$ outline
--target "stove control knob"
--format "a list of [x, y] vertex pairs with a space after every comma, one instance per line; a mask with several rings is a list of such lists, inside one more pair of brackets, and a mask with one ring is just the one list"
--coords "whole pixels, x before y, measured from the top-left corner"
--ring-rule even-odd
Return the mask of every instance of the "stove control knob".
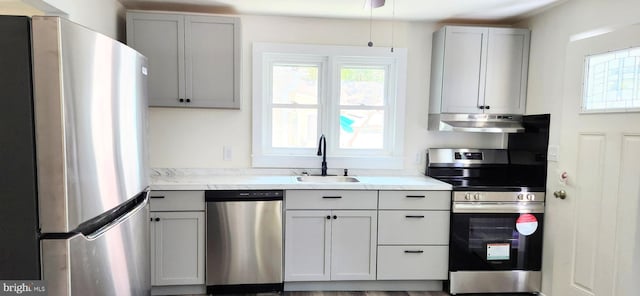
[[518, 200], [524, 200], [524, 194], [520, 193], [522, 194], [518, 194], [517, 197]]
[[470, 200], [471, 198], [471, 193], [466, 193], [464, 197], [466, 201], [467, 200]]
[[474, 193], [474, 200], [479, 200], [481, 199], [481, 195], [480, 193], [476, 193], [475, 195]]
[[526, 199], [527, 197], [527, 200], [531, 201], [535, 200], [535, 195], [533, 194], [527, 194]]

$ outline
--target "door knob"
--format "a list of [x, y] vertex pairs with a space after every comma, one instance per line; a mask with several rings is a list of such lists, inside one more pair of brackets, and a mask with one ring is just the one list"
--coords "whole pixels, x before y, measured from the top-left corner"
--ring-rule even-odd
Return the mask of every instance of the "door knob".
[[564, 190], [558, 190], [560, 191], [556, 191], [553, 193], [556, 198], [565, 199], [566, 197], [566, 191]]

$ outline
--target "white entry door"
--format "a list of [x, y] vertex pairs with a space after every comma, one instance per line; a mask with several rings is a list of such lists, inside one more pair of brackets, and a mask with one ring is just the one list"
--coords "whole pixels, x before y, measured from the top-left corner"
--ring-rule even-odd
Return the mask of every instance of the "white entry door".
[[[638, 295], [640, 278], [637, 272], [640, 259], [639, 229], [640, 171], [640, 112], [616, 113], [581, 113], [585, 56], [621, 49], [640, 46], [640, 25], [623, 28], [595, 37], [569, 42], [566, 53], [564, 89], [559, 168], [567, 173], [567, 184], [551, 182], [551, 191], [565, 190], [566, 199], [549, 197], [547, 206], [563, 217], [555, 219], [558, 234], [554, 241], [552, 296], [625, 296]], [[640, 100], [640, 82], [637, 77], [640, 73], [636, 70], [634, 97]], [[624, 75], [613, 67], [607, 66], [606, 75]], [[640, 56], [635, 61], [636, 65], [640, 64]], [[616, 85], [604, 85], [605, 89]]]

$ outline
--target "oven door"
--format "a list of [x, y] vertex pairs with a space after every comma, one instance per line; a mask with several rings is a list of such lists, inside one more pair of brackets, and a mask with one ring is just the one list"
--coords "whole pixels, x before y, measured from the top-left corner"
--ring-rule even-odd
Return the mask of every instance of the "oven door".
[[521, 206], [510, 212], [501, 204], [496, 204], [497, 208], [492, 212], [489, 205], [484, 207], [478, 212], [473, 212], [472, 205], [463, 205], [464, 210], [456, 212], [455, 203], [451, 218], [450, 239], [450, 271], [468, 271], [523, 270], [540, 270], [541, 265], [544, 205], [539, 210], [531, 210]]

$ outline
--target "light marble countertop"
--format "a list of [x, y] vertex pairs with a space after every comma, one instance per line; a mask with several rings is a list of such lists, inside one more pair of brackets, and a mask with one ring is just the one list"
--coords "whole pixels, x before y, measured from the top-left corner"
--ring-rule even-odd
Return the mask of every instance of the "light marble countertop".
[[151, 177], [151, 190], [255, 190], [280, 189], [284, 190], [295, 189], [313, 189], [366, 190], [452, 190], [451, 185], [426, 176], [354, 176], [361, 182], [345, 182], [323, 183], [300, 182], [296, 180], [297, 176], [285, 175], [157, 175]]

